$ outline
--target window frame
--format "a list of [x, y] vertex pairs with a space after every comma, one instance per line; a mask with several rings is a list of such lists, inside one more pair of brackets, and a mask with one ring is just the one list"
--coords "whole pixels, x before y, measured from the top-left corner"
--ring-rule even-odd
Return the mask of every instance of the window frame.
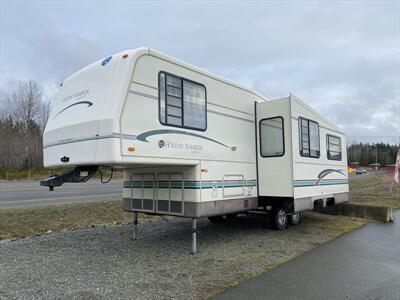
[[[300, 116], [298, 119], [299, 133], [299, 152], [300, 156], [304, 157], [311, 158], [319, 159], [321, 156], [321, 144], [320, 127], [319, 123], [316, 121], [303, 117]], [[313, 123], [317, 124], [318, 128], [318, 156], [314, 155], [311, 155], [311, 148], [310, 129], [310, 123]], [[307, 131], [308, 139], [308, 146], [309, 154], [307, 155], [303, 154], [303, 139], [302, 122], [303, 120], [307, 121], [308, 125], [308, 133]]]
[[[201, 131], [207, 131], [208, 124], [207, 91], [206, 86], [203, 84], [171, 73], [164, 71], [159, 71], [157, 78], [158, 78], [157, 84], [158, 86], [158, 119], [161, 125], [187, 129]], [[183, 94], [184, 96], [183, 85], [184, 81], [198, 85], [204, 87], [205, 97], [204, 99], [205, 103], [205, 125], [204, 129], [202, 128], [193, 127], [189, 126], [185, 126], [184, 117], [184, 101]], [[178, 125], [172, 124], [167, 123], [167, 83], [166, 85], [167, 76], [173, 77], [180, 80], [181, 84], [181, 101], [182, 125]], [[161, 99], [160, 78], [161, 74], [165, 74], [165, 83], [164, 81], [165, 87], [165, 97], [164, 101], [165, 109], [165, 122], [161, 122]]]
[[[285, 133], [284, 118], [281, 116], [273, 116], [275, 117], [270, 117], [261, 119], [258, 124], [259, 130], [259, 136], [260, 144], [259, 142], [260, 147], [259, 148], [260, 152], [260, 156], [264, 158], [280, 157], [284, 156], [286, 151], [285, 146]], [[262, 146], [261, 123], [263, 121], [272, 119], [276, 119], [278, 118], [282, 120], [282, 136], [283, 150], [282, 154], [278, 155], [263, 155], [262, 150]]]
[[[342, 161], [343, 158], [342, 153], [343, 153], [342, 148], [342, 142], [341, 137], [330, 134], [326, 134], [327, 152], [327, 158], [328, 160], [337, 161]], [[340, 159], [336, 159], [330, 158], [329, 151], [330, 151], [329, 148], [330, 143], [329, 142], [329, 137], [331, 137], [339, 139], [340, 153]], [[332, 152], [336, 152], [338, 151], [334, 151]]]

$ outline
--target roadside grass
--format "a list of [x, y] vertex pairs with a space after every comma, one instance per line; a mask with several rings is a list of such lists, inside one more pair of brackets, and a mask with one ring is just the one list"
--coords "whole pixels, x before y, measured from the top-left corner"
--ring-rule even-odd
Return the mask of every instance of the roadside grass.
[[[112, 224], [116, 225], [131, 222], [134, 214], [122, 211], [122, 200], [107, 200], [109, 201], [82, 203], [62, 204], [55, 204], [43, 206], [15, 208], [0, 208], [0, 240], [5, 239], [14, 239], [44, 234], [50, 230], [53, 232], [58, 232], [67, 229], [73, 229], [85, 226], [100, 224]], [[139, 214], [139, 221], [145, 221], [157, 217]]]
[[319, 218], [314, 215], [309, 215], [305, 214], [303, 218], [303, 222], [308, 224], [306, 226], [313, 226], [329, 233], [332, 237], [336, 237], [349, 232], [365, 224], [373, 222], [372, 220], [362, 218], [352, 217], [343, 217], [339, 216], [334, 222], [321, 218]]
[[40, 168], [22, 169], [18, 169], [12, 168], [14, 169], [0, 169], [0, 179], [3, 180], [22, 180], [37, 179], [41, 179], [48, 176], [52, 174], [60, 173], [66, 170], [66, 168]]
[[350, 195], [350, 203], [371, 205], [388, 206], [392, 207], [394, 209], [400, 209], [400, 186], [395, 184], [391, 193], [390, 190], [391, 182], [392, 178], [392, 174], [385, 172], [377, 172], [374, 176], [370, 177], [353, 179], [349, 181]]

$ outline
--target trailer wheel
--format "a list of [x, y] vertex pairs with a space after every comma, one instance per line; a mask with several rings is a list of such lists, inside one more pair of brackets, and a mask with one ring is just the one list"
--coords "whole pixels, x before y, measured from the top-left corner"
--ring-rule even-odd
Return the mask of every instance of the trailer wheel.
[[209, 221], [213, 223], [221, 223], [225, 221], [225, 220], [222, 215], [218, 216], [214, 216], [208, 217]]
[[301, 221], [301, 217], [300, 213], [296, 213], [289, 216], [289, 223], [292, 225], [298, 225]]
[[273, 224], [274, 229], [281, 230], [286, 229], [288, 224], [288, 216], [285, 209], [281, 206], [277, 206], [272, 208]]

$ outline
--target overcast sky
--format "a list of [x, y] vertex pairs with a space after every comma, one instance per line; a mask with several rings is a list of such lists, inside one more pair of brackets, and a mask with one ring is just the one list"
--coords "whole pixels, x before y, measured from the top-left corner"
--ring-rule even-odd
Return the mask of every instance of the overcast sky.
[[400, 134], [400, 1], [342, 1], [320, 2], [315, 1], [257, 2], [168, 2], [90, 1], [86, 2], [70, 1], [1, 1], [1, 38], [0, 45], [1, 80], [0, 87], [3, 95], [13, 89], [19, 81], [34, 79], [43, 84], [46, 95], [50, 97], [57, 92], [58, 85], [63, 79], [91, 62], [123, 50], [144, 46], [155, 49], [257, 90], [269, 98], [283, 97], [293, 93], [341, 127], [348, 135], [348, 140], [398, 142]]

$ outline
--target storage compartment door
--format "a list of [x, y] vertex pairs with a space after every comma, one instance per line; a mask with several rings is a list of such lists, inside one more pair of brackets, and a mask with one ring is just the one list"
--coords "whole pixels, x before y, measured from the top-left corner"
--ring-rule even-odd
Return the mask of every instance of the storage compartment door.
[[131, 189], [132, 205], [132, 209], [136, 211], [155, 212], [155, 174], [134, 174], [131, 178], [132, 185]]
[[159, 213], [179, 215], [183, 214], [184, 187], [183, 174], [179, 173], [159, 173], [157, 177], [157, 203], [156, 212]]

